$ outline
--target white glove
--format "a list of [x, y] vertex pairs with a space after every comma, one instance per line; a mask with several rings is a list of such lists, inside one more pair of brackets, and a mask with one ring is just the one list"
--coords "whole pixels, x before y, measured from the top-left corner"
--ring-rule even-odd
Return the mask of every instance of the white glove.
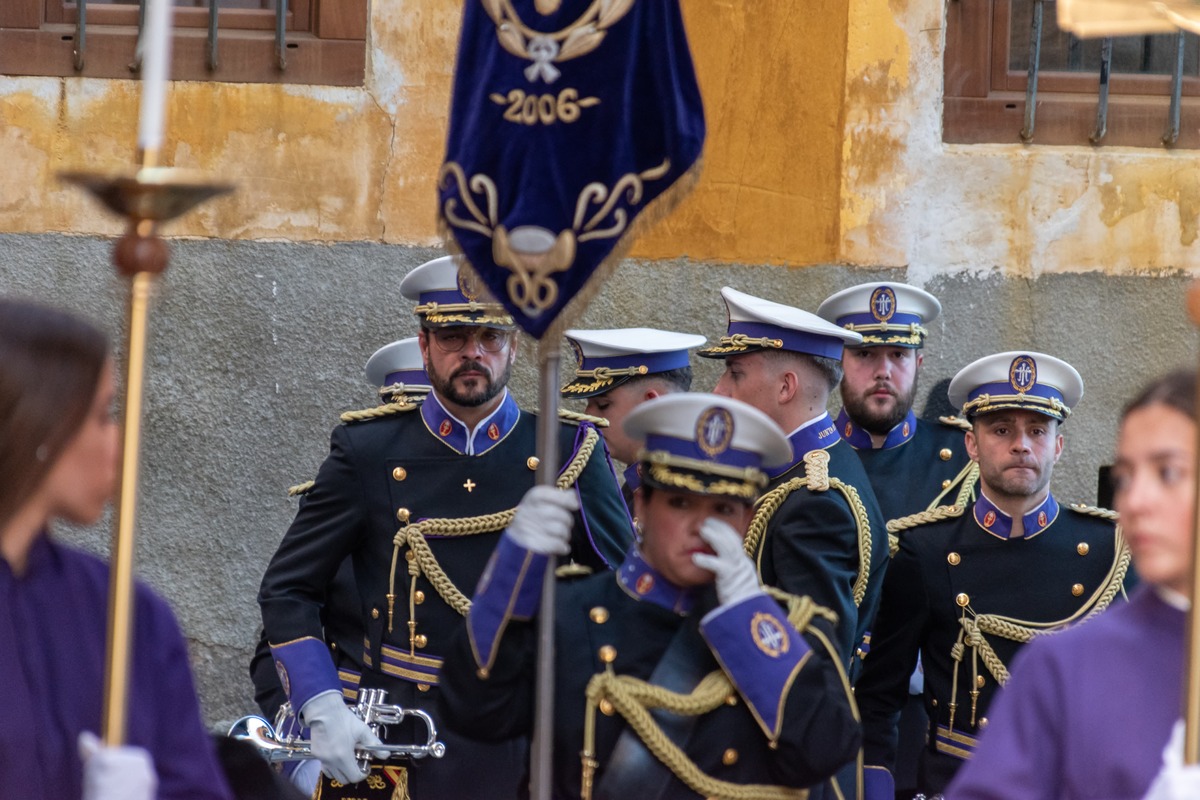
[[1143, 800], [1192, 800], [1200, 797], [1200, 766], [1183, 766], [1183, 752], [1185, 727], [1183, 721], [1179, 720], [1175, 724], [1170, 739], [1163, 752], [1163, 765]]
[[552, 486], [538, 485], [528, 491], [518, 505], [513, 519], [507, 529], [507, 534], [514, 543], [527, 550], [544, 555], [567, 555], [570, 551], [570, 539], [574, 521], [573, 514], [578, 508], [578, 501], [574, 492], [562, 490]]
[[697, 566], [715, 573], [716, 590], [720, 604], [726, 606], [735, 604], [762, 592], [754, 564], [744, 552], [742, 537], [728, 524], [714, 518], [707, 518], [701, 525], [700, 536], [714, 551], [715, 555], [695, 553], [692, 560]]
[[306, 702], [301, 711], [302, 720], [310, 729], [310, 737], [313, 756], [321, 761], [323, 773], [344, 784], [353, 784], [365, 779], [368, 773], [359, 767], [355, 751], [357, 746], [369, 747], [382, 744], [379, 738], [372, 733], [369, 727], [343, 703], [341, 691], [331, 690], [317, 695]]
[[83, 731], [79, 737], [78, 744], [80, 756], [83, 762], [83, 800], [155, 800], [157, 786], [157, 777], [150, 754], [144, 748], [128, 746], [105, 746], [94, 733]]

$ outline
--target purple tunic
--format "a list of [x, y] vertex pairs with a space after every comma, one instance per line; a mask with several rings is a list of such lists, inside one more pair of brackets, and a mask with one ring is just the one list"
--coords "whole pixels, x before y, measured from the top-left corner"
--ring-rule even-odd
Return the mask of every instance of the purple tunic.
[[[41, 536], [32, 544], [25, 573], [17, 577], [5, 560], [0, 561], [0, 714], [0, 796], [30, 800], [72, 800], [81, 796], [82, 766], [76, 743], [82, 730], [99, 733], [102, 717], [109, 568], [103, 561]], [[127, 743], [149, 750], [159, 779], [158, 797], [197, 800], [227, 800], [231, 795], [219, 766], [211, 740], [202, 724], [183, 639], [168, 605], [143, 586], [137, 586]]]
[[1029, 644], [1015, 660], [1010, 680], [992, 708], [991, 721], [972, 760], [966, 763], [945, 793], [947, 800], [996, 800], [1003, 798], [1062, 800], [1135, 800], [1144, 796], [1162, 763], [1161, 754], [1175, 721], [1181, 716], [1182, 666], [1185, 613], [1163, 602], [1150, 586], [1138, 587], [1128, 604], [1114, 607], [1092, 622]]

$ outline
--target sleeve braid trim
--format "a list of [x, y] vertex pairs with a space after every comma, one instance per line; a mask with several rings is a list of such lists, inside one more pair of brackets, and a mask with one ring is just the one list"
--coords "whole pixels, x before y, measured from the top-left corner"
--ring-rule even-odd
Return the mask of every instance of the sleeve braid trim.
[[[427, 537], [456, 538], [500, 531], [510, 524], [515, 513], [514, 508], [479, 516], [458, 518], [432, 518], [405, 525], [395, 534], [388, 593], [388, 631], [392, 632], [396, 572], [401, 548], [408, 546], [415, 556], [408, 564], [408, 574], [414, 578], [425, 575], [443, 600], [459, 614], [465, 616], [470, 609], [471, 601], [447, 576], [429, 545]], [[594, 428], [588, 428], [582, 443], [566, 467], [557, 478], [556, 486], [562, 490], [574, 486], [587, 464], [599, 441], [600, 435]], [[416, 584], [414, 579], [410, 584], [410, 621], [415, 617], [415, 605], [411, 596]]]
[[[744, 540], [744, 551], [758, 563], [765, 543], [765, 536], [769, 523], [782, 504], [791, 493], [802, 488], [812, 491], [826, 491], [831, 488], [841, 493], [846, 500], [856, 523], [859, 557], [859, 568], [852, 590], [855, 607], [859, 606], [864, 598], [871, 571], [872, 544], [869, 516], [856, 488], [835, 477], [830, 478], [824, 467], [828, 462], [828, 455], [824, 450], [811, 452], [805, 456], [806, 474], [804, 478], [794, 478], [780, 485], [763, 495], [759, 500]], [[808, 457], [817, 453], [824, 455], [824, 464], [809, 462]]]
[[[659, 709], [686, 716], [699, 716], [710, 713], [736, 694], [737, 690], [726, 673], [719, 669], [706, 675], [689, 694], [677, 693], [630, 676], [616, 674], [611, 668], [592, 677], [587, 685], [583, 760], [582, 798], [590, 800], [594, 773], [599, 765], [595, 757], [595, 712], [601, 703], [607, 701], [622, 717], [651, 753], [680, 780], [700, 795], [728, 800], [807, 800], [809, 790], [765, 784], [738, 784], [712, 777], [706, 773], [675, 743], [665, 733], [650, 712]], [[768, 594], [786, 605], [788, 620], [797, 631], [810, 633], [820, 640], [841, 675], [844, 689], [857, 718], [849, 683], [833, 645], [821, 631], [810, 626], [814, 616], [836, 622], [836, 613], [813, 602], [811, 598], [791, 595], [767, 586]]]

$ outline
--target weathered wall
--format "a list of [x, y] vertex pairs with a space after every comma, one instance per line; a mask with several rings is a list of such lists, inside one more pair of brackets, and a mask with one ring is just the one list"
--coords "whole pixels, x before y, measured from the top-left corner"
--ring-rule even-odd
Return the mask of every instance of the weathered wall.
[[[968, 361], [997, 349], [1032, 347], [1064, 356], [1083, 372], [1088, 392], [1066, 429], [1068, 445], [1056, 484], [1063, 500], [1092, 499], [1095, 468], [1111, 456], [1116, 408], [1148, 376], [1194, 359], [1196, 339], [1180, 301], [1200, 210], [1200, 176], [1187, 153], [1079, 148], [947, 147], [940, 144], [942, 0], [764, 0], [752, 3], [688, 1], [685, 11], [711, 127], [703, 178], [692, 197], [645, 238], [596, 299], [581, 324], [608, 327], [639, 323], [719, 335], [724, 317], [717, 291], [726, 284], [811, 309], [833, 290], [876, 277], [920, 283], [940, 296], [947, 312], [934, 326], [923, 379], [926, 390]], [[254, 597], [262, 570], [295, 510], [283, 491], [316, 471], [338, 412], [373, 403], [360, 368], [375, 347], [416, 330], [396, 287], [406, 270], [435, 254], [432, 177], [440, 160], [460, 4], [449, 0], [373, 3], [367, 85], [359, 89], [186, 83], [172, 86], [166, 160], [240, 181], [236, 196], [206, 205], [170, 227], [176, 256], [155, 314], [148, 388], [140, 572], [172, 601], [190, 638], [207, 719], [229, 719], [251, 709], [247, 664], [258, 618]], [[136, 84], [117, 81], [0, 78], [0, 293], [26, 294], [81, 311], [119, 335], [124, 293], [108, 264], [116, 222], [54, 177], [63, 167], [115, 168], [131, 160], [137, 103]], [[516, 395], [532, 404], [535, 376], [527, 358], [515, 373]], [[103, 553], [107, 528], [63, 533]], [[697, 389], [711, 388], [718, 365], [698, 363]]]
[[[163, 161], [239, 182], [238, 194], [200, 209], [171, 225], [172, 234], [231, 238], [436, 244], [434, 177], [441, 162], [461, 4], [450, 0], [373, 3], [367, 78], [363, 88], [175, 82], [171, 85]], [[686, 19], [708, 112], [710, 135], [701, 184], [675, 215], [639, 245], [644, 256], [816, 264], [835, 258], [837, 245], [842, 82], [847, 22], [843, 0], [777, 0], [771, 3], [690, 4]], [[132, 162], [139, 94], [136, 82], [78, 79], [0, 79], [0, 147], [15, 167], [0, 184], [0, 232], [116, 233], [118, 225], [78, 190], [58, 183], [54, 174], [64, 168], [113, 169]]]
[[940, 274], [963, 272], [1024, 277], [1050, 273], [1095, 271], [1110, 274], [1154, 274], [1165, 270], [1192, 269], [1200, 214], [1200, 173], [1193, 151], [1132, 148], [1055, 147], [1008, 145], [944, 145], [941, 141], [942, 56], [945, 0], [850, 0], [841, 207], [842, 246], [837, 260], [855, 264], [908, 266], [910, 277], [920, 283]]

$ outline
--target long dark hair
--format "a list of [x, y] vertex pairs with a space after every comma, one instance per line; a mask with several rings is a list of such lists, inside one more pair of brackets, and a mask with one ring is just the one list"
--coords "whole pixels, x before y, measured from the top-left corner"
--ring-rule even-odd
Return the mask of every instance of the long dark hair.
[[0, 298], [0, 528], [4, 527], [38, 487], [53, 464], [83, 422], [93, 402], [99, 378], [108, 357], [108, 338], [96, 327], [72, 315], [28, 301]]
[[1195, 421], [1197, 417], [1196, 412], [1197, 376], [1195, 371], [1182, 369], [1167, 374], [1151, 382], [1131, 401], [1125, 407], [1121, 416], [1122, 420], [1136, 410], [1155, 405], [1164, 405], [1180, 412]]

